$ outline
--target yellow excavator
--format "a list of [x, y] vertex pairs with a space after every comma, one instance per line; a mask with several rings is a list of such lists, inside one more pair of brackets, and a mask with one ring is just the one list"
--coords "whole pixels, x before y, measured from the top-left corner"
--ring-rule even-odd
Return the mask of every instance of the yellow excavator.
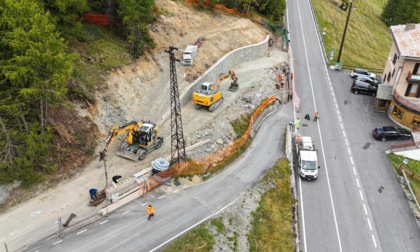
[[237, 82], [237, 78], [233, 70], [229, 70], [229, 72], [220, 74], [215, 82], [206, 82], [202, 83], [200, 89], [196, 92], [194, 92], [192, 98], [194, 103], [197, 110], [204, 106], [207, 107], [210, 112], [212, 112], [220, 105], [223, 100], [222, 94], [219, 90], [219, 84], [224, 80], [231, 77], [233, 81], [230, 86], [228, 90], [235, 92], [238, 90], [239, 86]]
[[133, 160], [142, 160], [146, 158], [147, 153], [155, 149], [159, 149], [162, 145], [163, 141], [163, 137], [158, 136], [158, 127], [152, 122], [139, 122], [133, 121], [120, 126], [113, 126], [109, 133], [109, 135], [102, 150], [100, 152], [100, 161], [105, 159], [107, 150], [118, 135], [127, 132], [127, 136], [126, 141], [122, 143], [121, 149], [117, 151], [117, 155]]

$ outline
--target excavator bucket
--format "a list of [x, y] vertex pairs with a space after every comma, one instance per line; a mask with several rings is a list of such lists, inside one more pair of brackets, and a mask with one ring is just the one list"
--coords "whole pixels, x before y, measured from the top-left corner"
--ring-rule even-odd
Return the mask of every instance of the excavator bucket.
[[139, 160], [138, 159], [138, 155], [132, 152], [125, 150], [118, 150], [116, 154], [119, 156], [135, 161]]
[[238, 90], [239, 86], [237, 82], [238, 81], [233, 81], [235, 82], [232, 82], [228, 90], [234, 92], [236, 92]]

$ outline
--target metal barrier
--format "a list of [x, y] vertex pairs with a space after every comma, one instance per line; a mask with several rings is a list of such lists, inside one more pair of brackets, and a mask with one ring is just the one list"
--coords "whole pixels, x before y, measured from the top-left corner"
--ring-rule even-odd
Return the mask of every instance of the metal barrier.
[[420, 141], [416, 141], [418, 142], [412, 142], [400, 144], [392, 145], [390, 151], [391, 152], [400, 151], [407, 150], [407, 148], [411, 149], [415, 149], [411, 147], [420, 148]]

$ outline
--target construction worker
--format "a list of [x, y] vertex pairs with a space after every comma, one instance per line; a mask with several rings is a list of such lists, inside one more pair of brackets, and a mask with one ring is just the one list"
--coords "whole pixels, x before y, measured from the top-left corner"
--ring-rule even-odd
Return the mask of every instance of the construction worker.
[[314, 121], [317, 121], [319, 117], [318, 118], [319, 115], [317, 111], [314, 116]]
[[151, 218], [152, 217], [154, 216], [154, 210], [152, 206], [150, 205], [147, 206], [147, 211], [149, 215], [148, 220], [149, 222]]
[[278, 79], [279, 77], [279, 81], [280, 83], [282, 79], [282, 75], [280, 73], [279, 75]]
[[92, 201], [96, 200], [98, 196], [98, 190], [93, 188], [89, 190], [90, 196]]
[[112, 177], [112, 179], [114, 183], [118, 183], [118, 182], [122, 176], [118, 175], [116, 175]]
[[298, 117], [295, 122], [295, 125], [298, 130], [299, 128], [298, 129], [300, 121], [299, 117]]

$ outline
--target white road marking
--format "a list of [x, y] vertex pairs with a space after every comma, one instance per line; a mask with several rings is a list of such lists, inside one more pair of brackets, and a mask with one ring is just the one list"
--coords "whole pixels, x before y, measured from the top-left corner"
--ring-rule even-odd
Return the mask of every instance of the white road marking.
[[362, 200], [364, 200], [361, 190], [359, 190], [359, 193]]
[[352, 156], [350, 156], [350, 160], [352, 164], [353, 166], [354, 164], [354, 162]]
[[358, 178], [356, 178], [357, 186], [360, 187], [359, 181]]
[[340, 124], [342, 130], [344, 130], [343, 124]]
[[303, 199], [302, 192], [301, 179], [299, 175], [299, 189], [301, 193], [300, 194], [301, 197], [300, 198], [301, 207], [302, 217], [302, 223], [303, 235], [304, 251], [307, 251], [306, 236], [305, 221], [304, 216], [304, 212]]
[[336, 102], [335, 104], [336, 110], [338, 110], [338, 106]]
[[369, 227], [369, 228], [372, 232], [372, 227], [370, 221], [370, 219], [368, 217], [367, 219]]
[[357, 176], [357, 172], [356, 171], [355, 166], [353, 166], [354, 175]]
[[76, 234], [78, 235], [87, 231], [87, 229], [85, 229], [81, 231]]
[[365, 204], [363, 203], [364, 210], [366, 215], [368, 215], [367, 209]]
[[58, 241], [52, 244], [55, 245], [62, 242], [64, 240], [59, 240], [61, 241]]
[[[346, 134], [344, 130], [343, 132], [342, 130], [344, 138], [346, 138]], [[351, 156], [350, 158], [352, 158]]]
[[[347, 148], [349, 155], [351, 155], [351, 152], [349, 147]], [[356, 174], [355, 173], [355, 175], [356, 175]]]
[[372, 233], [372, 238], [375, 248], [377, 247], [376, 241], [374, 236]]
[[160, 199], [161, 199], [165, 197], [167, 195], [163, 195], [163, 196], [157, 198]]
[[173, 193], [179, 192], [179, 190], [175, 190]]
[[[339, 251], [342, 252], [341, 238], [340, 237], [337, 220], [332, 193], [329, 177], [328, 169], [327, 167], [323, 144], [321, 132], [320, 127], [317, 127], [319, 133], [324, 164], [328, 187], [330, 197], [331, 205], [333, 212], [333, 217], [335, 225], [337, 237], [338, 241]], [[304, 38], [302, 39], [304, 46], [304, 50], [306, 58], [306, 64], [308, 71], [309, 80], [311, 88], [312, 95], [314, 106], [315, 111], [319, 111], [317, 109], [314, 92], [313, 84], [311, 75], [310, 66], [308, 59], [307, 49], [305, 39], [305, 35], [303, 31], [303, 24], [301, 16], [302, 16], [300, 10], [299, 3], [300, 2], [296, 1], [298, 9], [299, 16], [302, 36]], [[307, 249], [305, 245], [304, 251], [307, 252]], [[312, 18], [317, 18], [313, 16], [312, 14]], [[341, 124], [342, 129], [343, 129], [343, 125]], [[318, 43], [320, 47], [319, 40], [318, 42]], [[325, 64], [324, 65], [326, 68]]]
[[183, 189], [189, 188], [191, 186], [184, 186]]
[[144, 203], [140, 206], [143, 206], [149, 203]]
[[[340, 124], [342, 122], [341, 118], [342, 117], [338, 116]], [[339, 114], [339, 111], [337, 109], [337, 114]]]
[[100, 222], [101, 225], [107, 222], [108, 222], [108, 220], [104, 220], [106, 221]]
[[348, 140], [346, 139], [345, 138], [346, 145], [349, 146]]
[[127, 212], [123, 212], [122, 215], [124, 215], [129, 212], [131, 211], [125, 211]]

